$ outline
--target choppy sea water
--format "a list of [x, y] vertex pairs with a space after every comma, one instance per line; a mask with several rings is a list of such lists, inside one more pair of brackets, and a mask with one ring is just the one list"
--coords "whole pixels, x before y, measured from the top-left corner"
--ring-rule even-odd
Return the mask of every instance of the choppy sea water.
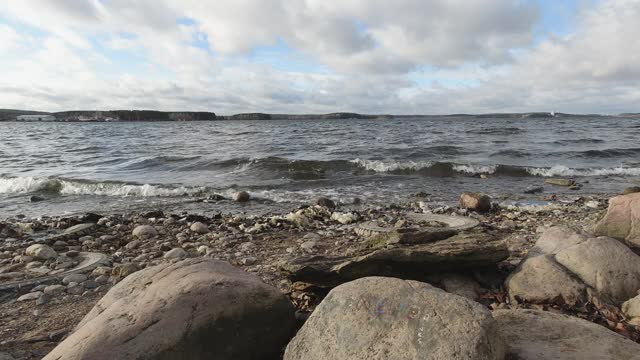
[[[429, 192], [431, 201], [454, 201], [461, 191], [481, 191], [497, 196], [528, 197], [522, 193], [527, 187], [543, 185], [544, 177], [572, 177], [585, 185], [578, 191], [544, 185], [546, 193], [610, 193], [640, 183], [640, 119], [598, 117], [592, 118], [500, 119], [454, 118], [371, 120], [245, 121], [134, 123], [0, 123], [0, 217], [21, 214], [31, 216], [72, 214], [90, 211], [100, 213], [162, 207], [171, 211], [216, 212], [279, 212], [324, 195], [348, 204], [358, 197], [365, 203], [387, 204], [408, 199], [417, 192]], [[243, 205], [229, 203], [201, 203], [193, 201], [211, 194], [229, 195], [236, 190], [246, 190], [262, 200]], [[45, 201], [29, 202], [32, 195], [43, 197]]]

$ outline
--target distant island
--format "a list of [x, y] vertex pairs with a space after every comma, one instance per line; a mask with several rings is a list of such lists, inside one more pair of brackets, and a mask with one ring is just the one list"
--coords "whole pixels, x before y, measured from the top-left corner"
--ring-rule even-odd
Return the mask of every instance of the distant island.
[[[306, 120], [329, 119], [368, 119], [375, 120], [411, 118], [464, 118], [468, 117], [481, 118], [511, 118], [515, 119], [534, 118], [577, 117], [597, 117], [606, 115], [594, 114], [575, 114], [548, 112], [509, 113], [469, 114], [426, 115], [361, 114], [350, 112], [340, 112], [325, 114], [279, 114], [257, 113], [244, 113], [232, 115], [217, 115], [212, 112], [204, 112], [182, 111], [171, 112], [150, 110], [113, 110], [103, 111], [99, 110], [85, 111], [42, 112], [36, 111], [7, 109], [0, 109], [0, 121], [27, 121], [31, 122], [44, 121], [69, 122], [121, 122], [144, 121], [211, 121], [234, 120]], [[623, 117], [640, 118], [640, 113], [626, 113], [613, 116]]]

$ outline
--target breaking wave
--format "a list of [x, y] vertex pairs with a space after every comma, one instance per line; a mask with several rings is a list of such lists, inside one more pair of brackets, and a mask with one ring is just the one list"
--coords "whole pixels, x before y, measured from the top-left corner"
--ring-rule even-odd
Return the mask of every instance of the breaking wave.
[[0, 193], [10, 194], [17, 193], [47, 193], [65, 195], [83, 195], [116, 196], [126, 197], [130, 196], [145, 197], [168, 197], [190, 195], [195, 195], [206, 190], [202, 187], [185, 187], [183, 186], [173, 187], [161, 185], [139, 184], [132, 184], [116, 182], [96, 182], [85, 180], [75, 180], [50, 177], [0, 177]]

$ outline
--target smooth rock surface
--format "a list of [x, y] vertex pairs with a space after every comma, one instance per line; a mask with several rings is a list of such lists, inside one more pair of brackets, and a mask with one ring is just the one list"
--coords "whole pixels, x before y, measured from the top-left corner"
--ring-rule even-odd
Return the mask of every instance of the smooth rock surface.
[[140, 225], [136, 227], [135, 227], [132, 233], [133, 236], [140, 238], [152, 238], [156, 236], [157, 236], [157, 232], [155, 228], [153, 226], [149, 225]]
[[469, 192], [464, 192], [460, 197], [459, 203], [462, 208], [473, 210], [480, 212], [485, 212], [491, 210], [491, 198], [485, 194]]
[[175, 263], [166, 263], [134, 273], [112, 288], [81, 321], [75, 331], [46, 356], [44, 360], [119, 359], [272, 359], [277, 358], [292, 333], [294, 324], [293, 307], [279, 291], [263, 283], [258, 277], [244, 272], [225, 262], [205, 259], [191, 259]]
[[640, 326], [640, 295], [639, 295], [623, 303], [621, 310], [629, 320], [630, 318], [630, 323], [636, 326]]
[[507, 289], [512, 302], [544, 303], [559, 302], [575, 305], [576, 304], [584, 304], [587, 300], [587, 286], [570, 273], [562, 266], [555, 262], [552, 256], [546, 255], [542, 255], [527, 258], [511, 273], [505, 282], [505, 286]]
[[34, 258], [42, 260], [46, 260], [54, 258], [58, 256], [56, 251], [47, 245], [41, 244], [30, 245], [25, 251], [25, 254]]
[[609, 206], [606, 215], [597, 225], [594, 232], [599, 235], [611, 237], [625, 242], [629, 245], [635, 247], [640, 247], [640, 193], [633, 193], [631, 194], [614, 197], [609, 200]]
[[180, 259], [184, 258], [188, 255], [187, 254], [185, 250], [181, 248], [175, 248], [165, 253], [163, 257], [167, 259]]
[[640, 345], [604, 327], [582, 319], [554, 313], [532, 310], [497, 310], [492, 313], [499, 326], [499, 331], [503, 338], [507, 347], [507, 359], [528, 360], [544, 360], [548, 359], [559, 360], [636, 360], [640, 359]]
[[606, 237], [600, 237], [589, 239], [579, 244], [567, 248], [554, 255], [557, 262], [579, 277], [583, 282], [596, 290], [602, 295], [606, 296], [616, 303], [619, 304], [635, 296], [640, 286], [640, 257], [623, 244], [614, 239]]
[[205, 234], [209, 232], [207, 225], [206, 225], [201, 222], [195, 222], [191, 225], [190, 230], [192, 231], [199, 234]]
[[503, 359], [505, 346], [498, 334], [498, 329], [489, 311], [479, 304], [459, 296], [450, 294], [424, 283], [391, 278], [371, 277], [350, 282], [333, 289], [312, 314], [286, 349], [284, 359], [290, 360], [397, 359]]

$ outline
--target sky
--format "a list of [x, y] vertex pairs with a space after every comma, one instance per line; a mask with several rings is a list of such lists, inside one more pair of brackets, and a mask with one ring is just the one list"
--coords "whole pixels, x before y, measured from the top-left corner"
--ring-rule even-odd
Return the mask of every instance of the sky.
[[54, 111], [77, 109], [151, 109], [169, 111], [212, 111], [223, 115], [245, 112], [291, 113], [321, 113], [348, 111], [372, 114], [438, 114], [545, 111], [610, 114], [640, 111], [640, 0], [178, 0], [0, 0], [0, 108]]

